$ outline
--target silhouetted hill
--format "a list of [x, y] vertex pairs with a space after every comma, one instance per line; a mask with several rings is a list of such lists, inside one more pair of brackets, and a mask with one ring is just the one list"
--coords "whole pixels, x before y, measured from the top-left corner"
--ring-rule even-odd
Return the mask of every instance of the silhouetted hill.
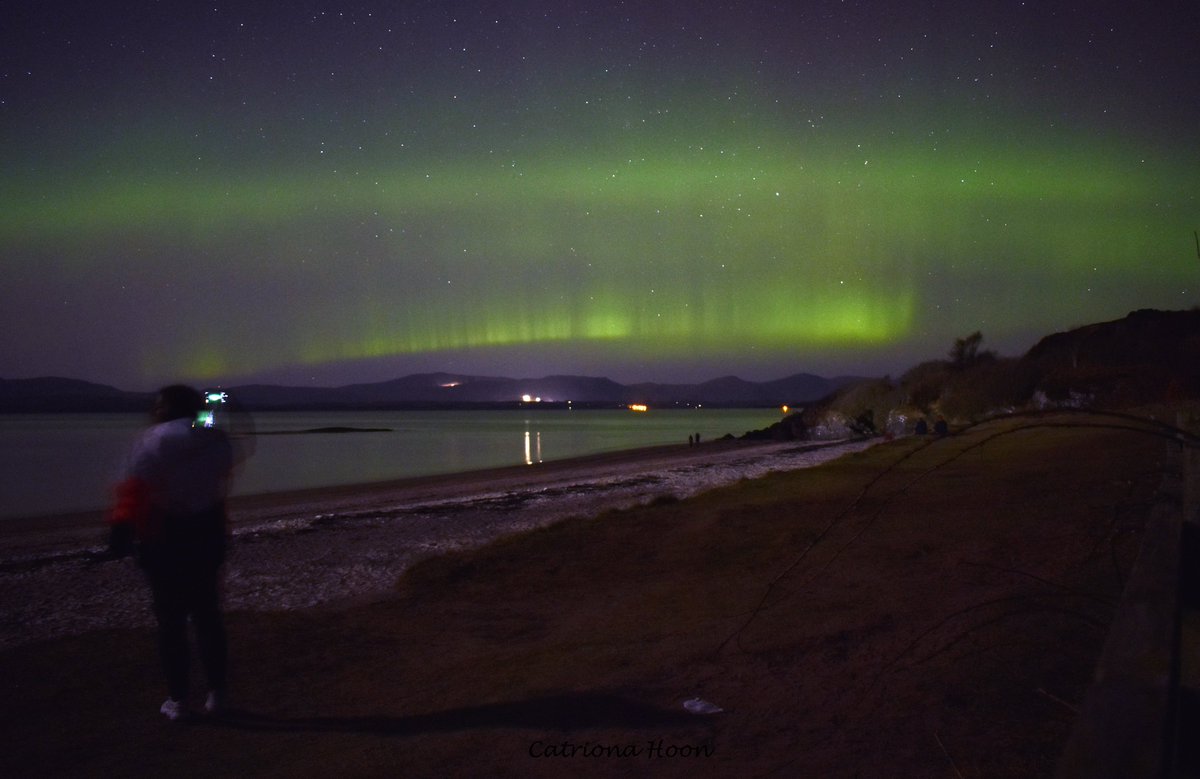
[[1138, 310], [1119, 320], [1088, 325], [1045, 337], [1020, 358], [1003, 358], [989, 351], [960, 352], [952, 348], [949, 359], [925, 361], [906, 372], [899, 380], [875, 379], [852, 383], [752, 437], [791, 438], [832, 437], [876, 431], [910, 432], [918, 419], [930, 424], [939, 417], [960, 424], [1011, 411], [1062, 407], [1112, 410], [1163, 403], [1169, 404], [1200, 398], [1200, 310], [1176, 311]]
[[649, 383], [623, 385], [607, 378], [559, 375], [528, 379], [478, 376], [444, 373], [412, 375], [377, 383], [348, 385], [336, 388], [304, 388], [255, 385], [230, 387], [229, 392], [251, 409], [386, 407], [422, 406], [435, 407], [478, 406], [520, 403], [525, 396], [545, 403], [587, 405], [621, 405], [629, 403], [645, 403], [655, 405], [682, 405], [693, 404], [760, 406], [807, 402], [826, 394], [849, 379], [829, 380], [805, 374], [765, 383], [750, 382], [734, 377], [727, 377], [700, 384], [669, 385]]
[[146, 394], [126, 392], [110, 386], [73, 379], [57, 377], [41, 377], [29, 379], [0, 379], [0, 412], [13, 413], [54, 413], [88, 411], [100, 412], [147, 411], [152, 397]]
[[862, 379], [855, 377], [841, 377], [829, 379], [814, 375], [801, 373], [781, 379], [759, 383], [746, 381], [735, 376], [726, 376], [695, 385], [642, 383], [629, 386], [631, 401], [653, 404], [674, 403], [704, 403], [714, 405], [759, 405], [763, 406], [806, 403], [823, 397], [840, 387]]
[[[983, 336], [976, 334], [970, 354], [918, 364], [899, 379], [828, 378], [802, 373], [767, 382], [752, 382], [730, 375], [697, 384], [642, 383], [624, 386], [607, 378], [557, 375], [531, 379], [466, 375], [441, 372], [410, 375], [382, 382], [330, 387], [294, 387], [257, 384], [228, 387], [230, 394], [250, 410], [392, 408], [517, 407], [525, 396], [547, 403], [604, 406], [637, 403], [656, 405], [770, 406], [779, 405], [807, 406], [805, 427], [821, 424], [821, 415], [832, 411], [853, 420], [869, 414], [877, 427], [896, 414], [908, 420], [923, 415], [964, 420], [1010, 408], [1061, 403], [1111, 408], [1200, 396], [1200, 310], [1178, 311], [1138, 310], [1119, 320], [1089, 325], [1045, 337], [1021, 358], [1002, 358], [989, 351], [975, 350]], [[151, 396], [78, 380], [49, 377], [0, 381], [0, 412], [145, 411]]]
[[1180, 372], [1196, 374], [1200, 369], [1200, 310], [1170, 311], [1143, 309], [1131, 313], [1123, 319], [1089, 325], [1044, 337], [1022, 359], [1047, 369], [1102, 367], [1118, 367], [1161, 368], [1174, 373]]
[[229, 392], [250, 408], [426, 406], [444, 407], [520, 402], [525, 395], [548, 402], [622, 402], [624, 388], [606, 378], [553, 376], [537, 379], [518, 379], [443, 373], [416, 374], [382, 382], [356, 384], [333, 388], [305, 388], [257, 385], [230, 387]]
[[1200, 310], [1164, 311], [1137, 310], [1122, 319], [1086, 326], [1045, 337], [1021, 358], [1018, 369], [1028, 376], [1036, 377], [1038, 390], [1051, 399], [1085, 396], [1094, 404], [1116, 407], [1200, 396]]
[[[557, 375], [531, 379], [466, 375], [440, 372], [410, 375], [382, 382], [353, 384], [337, 387], [303, 387], [256, 384], [238, 385], [225, 388], [241, 405], [250, 410], [503, 407], [520, 405], [526, 396], [548, 404], [574, 404], [578, 406], [613, 406], [634, 403], [665, 405], [764, 406], [805, 403], [820, 397], [853, 379], [826, 379], [806, 373], [759, 384], [730, 376], [695, 385], [640, 384], [627, 386], [603, 377]], [[104, 411], [145, 411], [151, 403], [150, 394], [125, 392], [112, 387], [70, 379], [42, 378], [0, 381], [0, 413]]]
[[248, 408], [319, 408], [343, 405], [347, 402], [340, 388], [320, 387], [299, 387], [259, 384], [233, 386], [227, 390], [237, 401]]

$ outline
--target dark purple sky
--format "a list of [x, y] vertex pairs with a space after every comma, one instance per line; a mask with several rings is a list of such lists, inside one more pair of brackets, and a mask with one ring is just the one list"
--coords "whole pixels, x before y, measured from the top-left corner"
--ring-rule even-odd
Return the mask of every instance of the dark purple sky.
[[632, 380], [700, 380], [731, 373], [762, 380], [794, 373], [890, 373], [945, 353], [954, 338], [979, 329], [1001, 353], [1020, 353], [1041, 335], [1145, 307], [1182, 308], [1198, 304], [1196, 255], [1200, 58], [1197, 3], [825, 2], [25, 3], [0, 16], [0, 256], [6, 273], [0, 319], [0, 377], [67, 375], [138, 389], [172, 380], [348, 383], [434, 369], [515, 376], [578, 373]]

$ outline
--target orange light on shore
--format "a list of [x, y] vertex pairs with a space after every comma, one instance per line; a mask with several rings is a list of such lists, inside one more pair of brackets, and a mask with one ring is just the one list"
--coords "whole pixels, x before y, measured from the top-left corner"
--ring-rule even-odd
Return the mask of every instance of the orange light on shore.
[[637, 412], [644, 412], [648, 411], [648, 406], [644, 404], [630, 404], [628, 406], [629, 410]]
[[785, 414], [789, 413], [790, 409], [791, 408], [787, 405], [783, 405], [781, 408], [782, 413]]

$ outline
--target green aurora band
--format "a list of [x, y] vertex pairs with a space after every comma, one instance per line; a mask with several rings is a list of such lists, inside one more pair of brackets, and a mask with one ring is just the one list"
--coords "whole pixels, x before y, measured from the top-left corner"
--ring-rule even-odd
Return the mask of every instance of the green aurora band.
[[[0, 186], [0, 243], [26, 274], [49, 256], [72, 274], [153, 277], [161, 257], [185, 254], [193, 267], [176, 280], [193, 292], [177, 309], [179, 321], [166, 338], [139, 342], [142, 375], [231, 376], [265, 367], [531, 344], [577, 344], [643, 359], [739, 353], [750, 347], [779, 355], [813, 350], [888, 346], [945, 323], [965, 332], [982, 326], [991, 338], [1056, 326], [1059, 303], [1087, 315], [1089, 294], [1102, 317], [1152, 277], [1150, 305], [1165, 305], [1164, 289], [1186, 294], [1196, 274], [1188, 255], [1196, 165], [1122, 144], [1057, 133], [1054, 141], [1028, 144], [1029, 132], [989, 132], [914, 142], [881, 132], [860, 143], [831, 135], [793, 139], [777, 134], [755, 143], [680, 141], [504, 156], [480, 152], [466, 159], [436, 154], [399, 163], [377, 153], [338, 166], [328, 161], [188, 170], [137, 161], [90, 173], [61, 174], [48, 182], [10, 180]], [[252, 311], [222, 302], [223, 285], [262, 288], [261, 304]], [[108, 267], [114, 253], [124, 256], [120, 271]]]

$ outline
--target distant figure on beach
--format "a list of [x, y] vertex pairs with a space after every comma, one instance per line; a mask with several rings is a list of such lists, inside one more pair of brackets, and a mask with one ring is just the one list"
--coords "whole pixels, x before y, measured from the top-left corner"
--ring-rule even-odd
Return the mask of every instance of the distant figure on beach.
[[948, 425], [944, 418], [939, 417], [934, 426], [934, 434], [940, 437], [946, 436], [949, 434]]
[[699, 433], [695, 433], [695, 442], [697, 445], [699, 444], [701, 439]]
[[187, 630], [189, 616], [194, 626], [201, 660], [210, 687], [204, 710], [215, 715], [223, 707], [226, 687], [227, 645], [219, 598], [219, 577], [226, 550], [226, 491], [233, 464], [233, 451], [229, 438], [218, 428], [193, 423], [204, 407], [203, 394], [190, 387], [175, 384], [159, 391], [152, 414], [153, 424], [139, 436], [131, 450], [121, 481], [116, 485], [114, 506], [109, 514], [111, 555], [122, 556], [133, 552], [149, 583], [158, 630], [158, 644], [169, 696], [159, 709], [172, 722], [186, 717], [189, 692], [189, 648]]
[[690, 446], [694, 446], [695, 442], [694, 437], [693, 435], [689, 435], [688, 440], [688, 445]]
[[928, 434], [928, 425], [926, 420], [923, 418], [918, 420], [915, 426], [914, 432], [916, 435], [923, 436]]

